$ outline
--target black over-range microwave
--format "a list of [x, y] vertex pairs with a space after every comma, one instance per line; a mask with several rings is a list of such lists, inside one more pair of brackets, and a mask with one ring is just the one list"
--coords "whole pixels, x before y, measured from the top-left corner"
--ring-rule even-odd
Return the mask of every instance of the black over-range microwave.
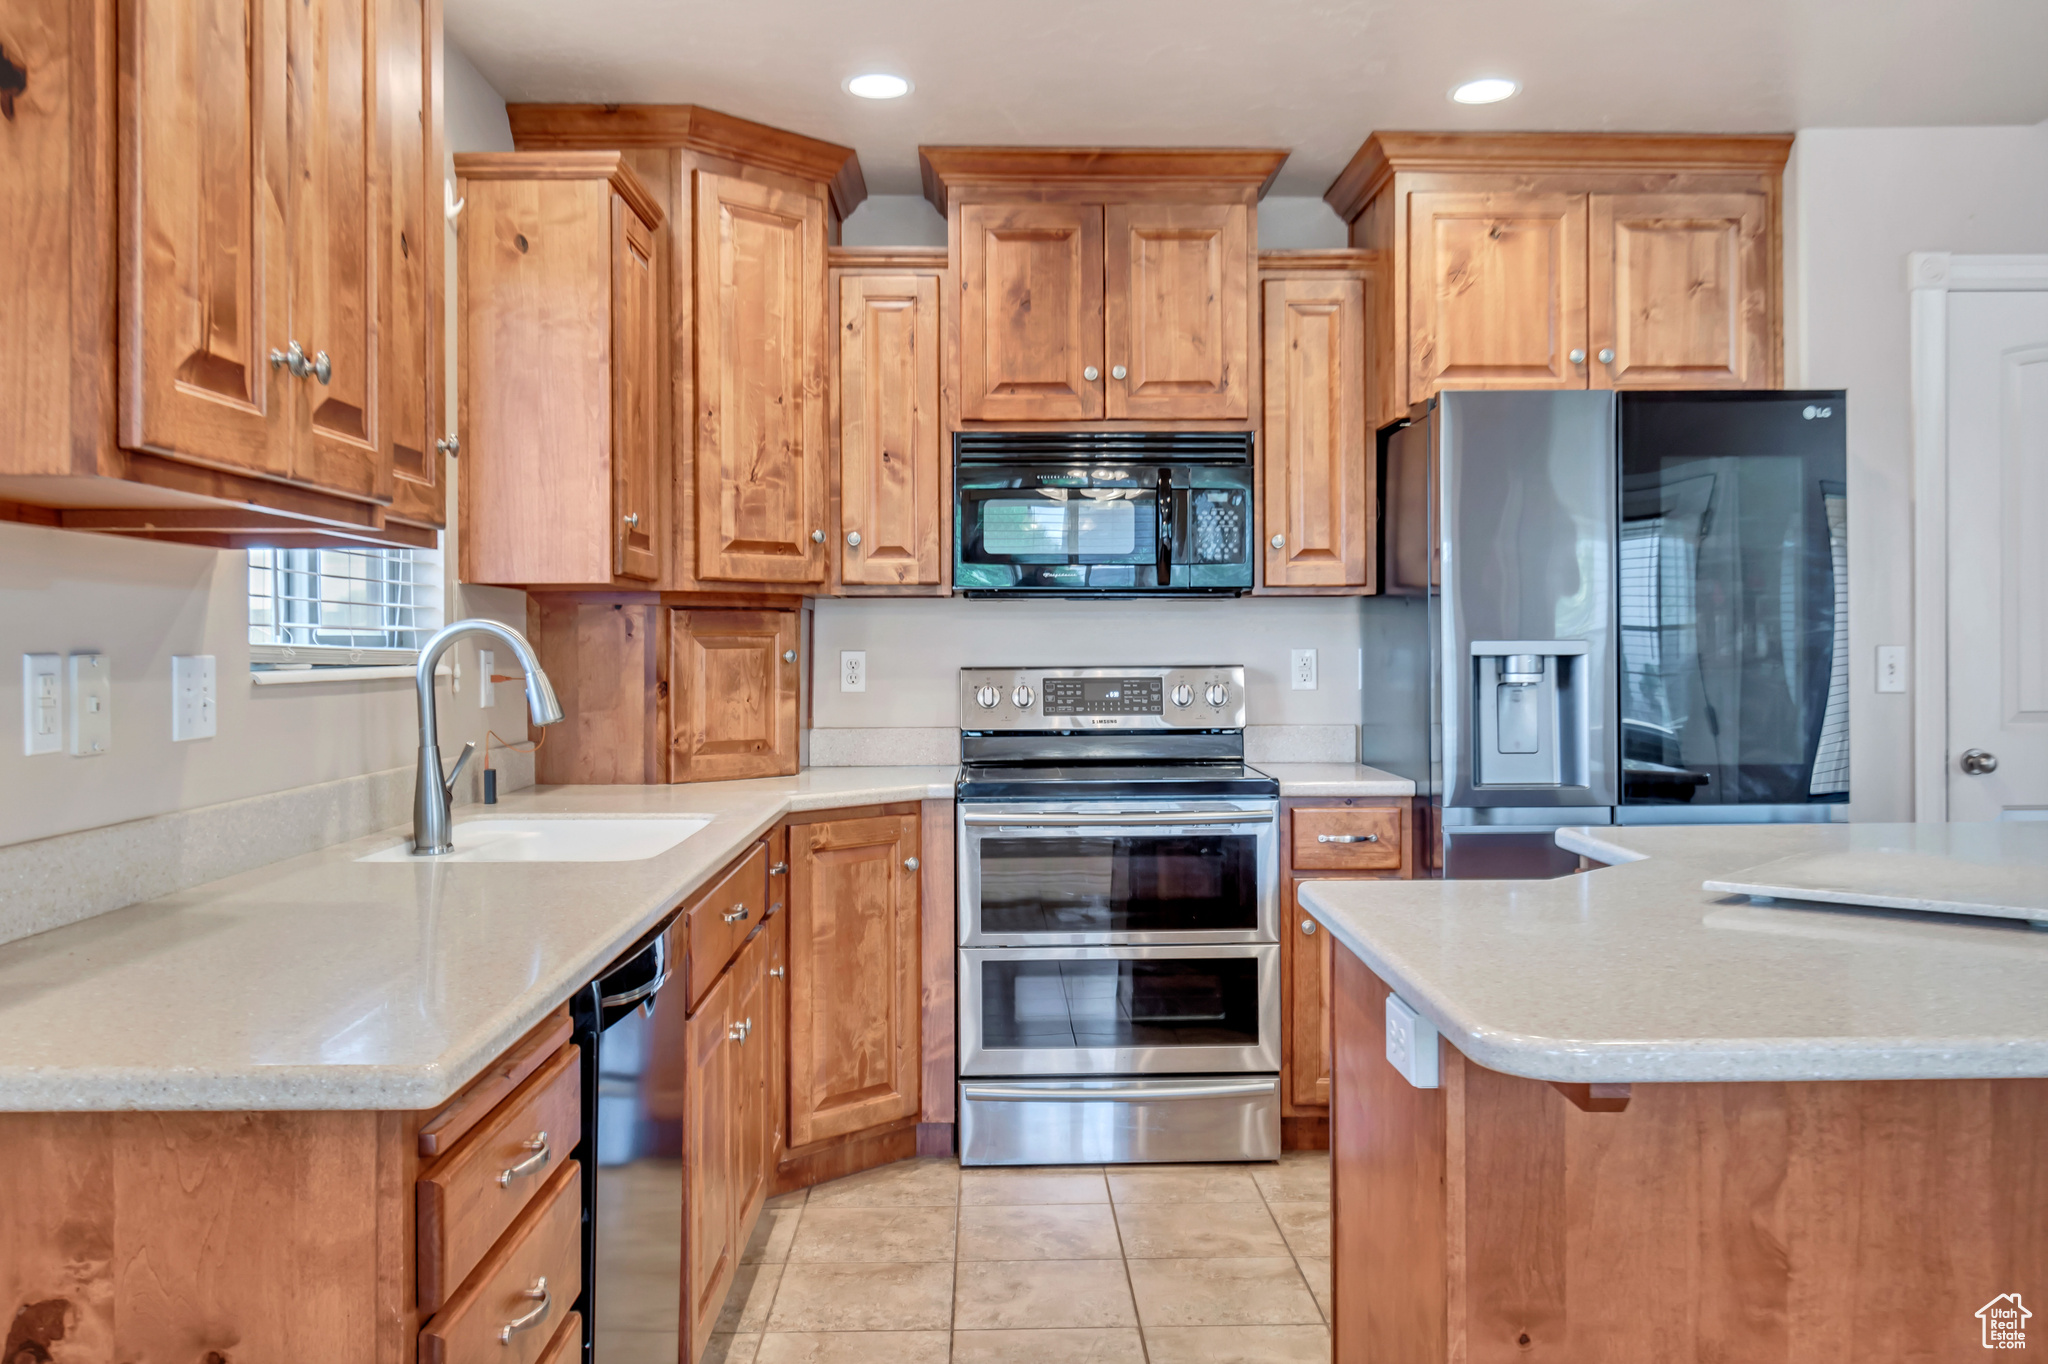
[[1235, 596], [1253, 587], [1253, 435], [1229, 432], [976, 432], [955, 435], [954, 587], [967, 596]]

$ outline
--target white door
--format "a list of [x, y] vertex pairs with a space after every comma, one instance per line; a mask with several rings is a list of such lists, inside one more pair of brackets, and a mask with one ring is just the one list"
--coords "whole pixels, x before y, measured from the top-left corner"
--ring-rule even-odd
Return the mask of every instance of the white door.
[[2048, 292], [1958, 293], [1949, 294], [1948, 432], [1948, 818], [1954, 822], [2048, 817]]

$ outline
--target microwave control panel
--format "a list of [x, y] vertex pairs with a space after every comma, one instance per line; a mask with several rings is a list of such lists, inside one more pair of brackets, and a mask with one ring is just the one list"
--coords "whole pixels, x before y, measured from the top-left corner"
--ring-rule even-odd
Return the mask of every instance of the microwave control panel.
[[960, 727], [963, 731], [1243, 729], [1245, 722], [1245, 673], [1242, 666], [1215, 665], [1162, 668], [1117, 667], [1056, 669], [1010, 668], [964, 668], [960, 675]]

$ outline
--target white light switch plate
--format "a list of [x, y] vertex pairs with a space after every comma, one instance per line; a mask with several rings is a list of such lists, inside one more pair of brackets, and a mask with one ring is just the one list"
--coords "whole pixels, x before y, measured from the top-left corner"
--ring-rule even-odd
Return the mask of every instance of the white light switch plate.
[[864, 692], [866, 688], [866, 657], [864, 651], [841, 651], [839, 673], [841, 692]]
[[1876, 690], [1880, 693], [1904, 693], [1907, 689], [1906, 673], [1907, 667], [1907, 649], [1904, 645], [1877, 646]]
[[1317, 650], [1311, 649], [1292, 649], [1290, 671], [1292, 688], [1298, 690], [1317, 690]]
[[1388, 1061], [1413, 1086], [1420, 1089], [1439, 1088], [1439, 1060], [1438, 1033], [1435, 1027], [1394, 994], [1387, 995], [1385, 1011], [1386, 1052]]
[[217, 730], [217, 699], [215, 655], [191, 655], [172, 657], [173, 718], [172, 723], [172, 740], [180, 742], [215, 737]]
[[31, 756], [61, 752], [63, 747], [62, 710], [62, 662], [60, 654], [23, 654], [24, 754]]
[[70, 753], [75, 756], [98, 756], [111, 748], [111, 669], [102, 654], [71, 654], [69, 660]]

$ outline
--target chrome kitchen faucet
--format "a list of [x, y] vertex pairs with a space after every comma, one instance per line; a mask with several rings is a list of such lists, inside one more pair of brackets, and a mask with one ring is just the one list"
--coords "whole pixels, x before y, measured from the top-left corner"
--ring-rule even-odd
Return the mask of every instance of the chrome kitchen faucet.
[[455, 640], [471, 633], [495, 637], [511, 648], [526, 676], [525, 691], [532, 723], [541, 726], [551, 725], [565, 718], [559, 702], [528, 640], [514, 628], [487, 619], [468, 619], [452, 623], [433, 635], [421, 648], [416, 669], [420, 732], [414, 807], [413, 854], [436, 855], [453, 851], [450, 809], [454, 784], [476, 745], [466, 742], [452, 770], [443, 779], [437, 740], [437, 716], [433, 677], [440, 657]]

